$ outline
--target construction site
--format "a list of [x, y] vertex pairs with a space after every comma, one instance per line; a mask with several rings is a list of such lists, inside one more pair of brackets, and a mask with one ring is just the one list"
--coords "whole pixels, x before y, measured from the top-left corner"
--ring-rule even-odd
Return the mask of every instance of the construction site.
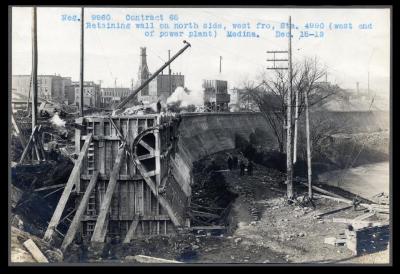
[[[32, 34], [32, 71], [27, 101], [13, 99], [10, 108], [10, 159], [11, 179], [9, 183], [10, 219], [10, 263], [78, 264], [83, 263], [114, 264], [286, 264], [291, 263], [318, 264], [388, 264], [390, 260], [391, 240], [389, 173], [390, 113], [386, 111], [371, 109], [372, 101], [367, 111], [330, 111], [309, 107], [307, 99], [314, 100], [313, 95], [294, 88], [284, 98], [283, 104], [297, 106], [283, 109], [281, 128], [266, 113], [277, 112], [260, 102], [258, 110], [230, 111], [226, 81], [204, 80], [203, 110], [188, 111], [189, 107], [168, 104], [172, 93], [152, 93], [151, 83], [169, 69], [169, 90], [178, 88], [184, 78], [177, 74], [172, 88], [170, 64], [190, 54], [191, 43], [183, 40], [183, 46], [151, 75], [147, 66], [145, 49], [141, 48], [141, 61], [139, 69], [139, 83], [124, 98], [108, 107], [85, 107], [84, 94], [83, 23], [82, 19], [80, 74], [78, 104], [70, 105], [45, 98], [38, 92], [36, 8], [34, 6]], [[288, 65], [291, 74], [291, 45], [289, 40]], [[252, 91], [260, 92], [261, 84]], [[340, 98], [337, 94], [329, 98]]]

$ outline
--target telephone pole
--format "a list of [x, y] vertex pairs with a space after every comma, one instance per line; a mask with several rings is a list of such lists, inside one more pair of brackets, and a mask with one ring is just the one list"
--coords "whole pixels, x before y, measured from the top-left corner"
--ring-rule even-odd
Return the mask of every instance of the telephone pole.
[[[291, 18], [289, 15], [289, 40], [288, 51], [267, 51], [267, 53], [273, 54], [273, 59], [267, 59], [267, 61], [273, 62], [273, 66], [266, 69], [270, 69], [276, 70], [283, 69], [288, 69], [289, 79], [289, 90], [286, 95], [286, 106], [287, 115], [286, 126], [287, 136], [286, 140], [287, 146], [286, 152], [287, 156], [287, 178], [286, 182], [287, 186], [287, 197], [290, 201], [293, 197], [293, 166], [292, 147], [293, 143], [292, 132], [292, 114], [291, 110], [292, 106], [292, 61], [291, 28]], [[283, 54], [288, 53], [288, 59], [277, 58], [275, 54]], [[288, 67], [276, 66], [277, 62], [288, 62]]]
[[220, 56], [219, 61], [219, 72], [221, 75], [222, 67], [222, 56]]
[[32, 39], [32, 134], [37, 124], [37, 94], [38, 90], [37, 83], [37, 75], [38, 59], [37, 38], [37, 8], [33, 6]]
[[312, 178], [311, 159], [311, 146], [310, 135], [309, 116], [309, 112], [308, 95], [306, 91], [305, 93], [305, 104], [306, 110], [305, 108], [306, 114], [306, 128], [307, 148], [307, 164], [308, 184], [308, 196], [311, 201], [313, 197], [312, 192]]
[[[172, 81], [171, 73], [171, 69], [170, 65], [168, 65], [169, 77], [169, 93], [171, 96], [172, 92], [172, 83], [171, 79]], [[170, 52], [172, 51], [168, 50], [168, 60], [170, 60]]]
[[81, 109], [80, 112], [82, 118], [84, 115], [84, 9], [82, 6], [81, 11], [81, 30], [80, 49], [80, 107]]
[[290, 201], [293, 197], [293, 173], [292, 150], [292, 115], [291, 111], [292, 105], [292, 52], [292, 45], [291, 40], [292, 42], [291, 21], [291, 16], [289, 16], [289, 47], [288, 51], [289, 51], [288, 55], [289, 59], [289, 87], [290, 87], [287, 98], [287, 197]]

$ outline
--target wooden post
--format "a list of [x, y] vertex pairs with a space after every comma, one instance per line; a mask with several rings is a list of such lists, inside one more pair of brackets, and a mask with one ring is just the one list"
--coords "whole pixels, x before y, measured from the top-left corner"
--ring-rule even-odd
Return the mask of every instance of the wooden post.
[[[173, 94], [172, 93], [172, 83], [171, 72], [171, 68], [170, 63], [168, 67], [169, 73], [169, 95]], [[168, 60], [170, 60], [170, 50], [168, 50]]]
[[296, 87], [295, 94], [295, 109], [294, 128], [294, 137], [293, 156], [293, 163], [294, 165], [297, 161], [297, 150], [298, 144], [297, 146], [298, 140], [298, 127], [299, 109], [299, 92], [297, 88]]
[[80, 112], [82, 118], [84, 115], [84, 9], [82, 6], [81, 11], [81, 30], [80, 49], [80, 98]]
[[37, 39], [37, 12], [36, 7], [33, 7], [33, 12], [32, 33], [32, 133], [37, 123], [37, 70], [38, 60]]
[[92, 134], [89, 134], [86, 139], [78, 158], [76, 161], [73, 169], [66, 185], [59, 201], [51, 219], [47, 229], [44, 236], [44, 240], [49, 241], [51, 240], [55, 230], [58, 224], [68, 200], [73, 187], [76, 183], [79, 178], [81, 165], [89, 146], [92, 139]]
[[109, 209], [114, 191], [116, 186], [120, 168], [125, 155], [125, 149], [123, 145], [118, 151], [118, 153], [111, 173], [110, 178], [104, 198], [101, 206], [99, 215], [97, 219], [93, 234], [91, 240], [93, 242], [104, 242], [105, 234], [105, 228], [106, 230], [105, 224], [106, 218], [109, 212]]
[[287, 152], [286, 150], [287, 158], [287, 198], [292, 200], [293, 196], [293, 173], [292, 150], [292, 115], [291, 111], [292, 105], [292, 67], [292, 60], [291, 31], [291, 16], [289, 16], [289, 83], [289, 88], [287, 96], [287, 125], [286, 123], [287, 131]]
[[64, 252], [69, 245], [70, 245], [74, 238], [79, 226], [82, 217], [87, 207], [88, 202], [91, 194], [95, 187], [98, 178], [99, 172], [100, 171], [96, 171], [92, 176], [92, 177], [87, 187], [80, 203], [77, 210], [64, 239], [61, 246], [61, 250]]
[[310, 135], [309, 116], [308, 96], [307, 91], [305, 94], [306, 119], [306, 127], [307, 147], [307, 159], [308, 187], [308, 194], [310, 199], [312, 199], [312, 178], [311, 159], [311, 144]]

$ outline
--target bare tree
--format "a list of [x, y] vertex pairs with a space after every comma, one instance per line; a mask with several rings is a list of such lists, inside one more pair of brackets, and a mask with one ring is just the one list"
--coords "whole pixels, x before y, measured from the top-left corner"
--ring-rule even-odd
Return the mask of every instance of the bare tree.
[[[244, 92], [245, 96], [249, 97], [257, 106], [268, 122], [276, 138], [280, 152], [284, 152], [286, 115], [286, 107], [285, 99], [289, 90], [288, 72], [285, 70], [275, 70], [270, 74], [264, 73], [261, 77], [260, 84], [250, 83], [245, 83]], [[335, 94], [336, 89], [326, 84], [322, 85], [320, 82], [321, 78], [325, 75], [326, 71], [321, 65], [316, 58], [307, 58], [302, 61], [293, 65], [293, 90], [299, 92], [299, 100], [298, 104], [299, 118], [305, 107], [305, 102], [304, 97], [307, 92], [310, 106], [320, 104], [331, 95]], [[295, 96], [292, 96], [292, 101], [291, 105], [295, 108]]]

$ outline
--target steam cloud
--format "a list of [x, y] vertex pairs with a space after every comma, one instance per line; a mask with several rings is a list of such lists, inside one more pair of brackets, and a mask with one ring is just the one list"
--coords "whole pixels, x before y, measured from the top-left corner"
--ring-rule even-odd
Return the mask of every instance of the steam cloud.
[[190, 105], [192, 105], [199, 106], [203, 104], [203, 91], [191, 91], [186, 89], [182, 87], [177, 87], [167, 100], [167, 104], [173, 104], [171, 103], [181, 102], [180, 106], [182, 107], [186, 107]]
[[65, 127], [66, 121], [62, 120], [57, 113], [51, 118], [50, 122], [51, 121], [53, 125], [61, 127]]

